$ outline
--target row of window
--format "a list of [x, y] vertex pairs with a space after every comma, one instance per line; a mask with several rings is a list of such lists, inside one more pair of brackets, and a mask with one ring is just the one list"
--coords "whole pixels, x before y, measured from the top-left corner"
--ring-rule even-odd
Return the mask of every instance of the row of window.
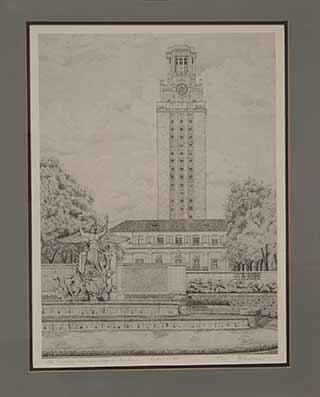
[[[175, 137], [173, 133], [170, 136], [170, 145], [173, 146], [174, 146], [174, 143], [177, 146], [182, 146], [183, 148], [185, 142], [183, 134], [179, 136], [179, 141], [177, 138], [175, 141]], [[190, 143], [192, 143], [193, 142], [192, 135], [189, 135], [188, 138], [188, 143], [190, 147]]]
[[[171, 115], [170, 118], [170, 123], [173, 124], [174, 124], [175, 120], [173, 115]], [[192, 124], [193, 122], [192, 117], [191, 119], [192, 115], [191, 113], [188, 120], [189, 124]], [[180, 124], [183, 124], [184, 122], [184, 120], [182, 119], [180, 119]]]
[[153, 236], [135, 235], [132, 239], [132, 244], [155, 244], [159, 245], [168, 244], [174, 244], [178, 245], [187, 244], [198, 245], [205, 244], [218, 245], [224, 242], [220, 237], [214, 235], [210, 236], [211, 235], [206, 235], [198, 236], [200, 235], [187, 236], [175, 235], [177, 236], [169, 235], [165, 236], [161, 235]]
[[[176, 65], [187, 65], [187, 63], [188, 57], [186, 56], [175, 56], [174, 59]], [[171, 64], [171, 57], [169, 57], [169, 64]], [[192, 56], [191, 60], [192, 58], [192, 63], [194, 63], [194, 59]]]
[[[201, 265], [200, 260], [200, 256], [195, 256], [191, 259], [191, 263], [187, 265], [187, 270], [214, 270], [218, 268], [218, 259], [216, 258], [210, 258], [210, 262], [209, 265]], [[154, 261], [156, 263], [162, 264], [164, 261], [163, 255], [160, 254], [155, 256]], [[176, 255], [174, 259], [175, 264], [176, 263], [183, 263], [183, 259], [180, 255]], [[141, 264], [145, 263], [144, 258], [140, 258], [139, 257], [135, 258], [135, 264]]]
[[[174, 190], [175, 185], [173, 183], [170, 185], [170, 189], [173, 190]], [[193, 185], [189, 183], [188, 186], [189, 190], [192, 191], [192, 187]], [[181, 190], [184, 189], [184, 184], [182, 183], [180, 183], [180, 188]]]
[[[174, 151], [171, 151], [170, 154], [171, 158], [174, 157], [175, 154]], [[191, 159], [192, 155], [192, 153], [191, 149], [188, 153], [188, 155]], [[180, 151], [180, 157], [183, 156], [184, 156], [184, 152], [182, 151]], [[170, 149], [173, 150], [173, 149], [174, 148]]]
[[[180, 164], [183, 164], [184, 162], [184, 158], [182, 157], [181, 156], [179, 160]], [[191, 157], [188, 161], [190, 164], [191, 166], [192, 162], [192, 158]], [[172, 159], [170, 160], [171, 164], [174, 164], [174, 161], [176, 160]]]
[[[189, 127], [188, 129], [189, 133], [192, 133], [193, 130], [192, 127]], [[175, 130], [175, 128], [173, 127], [172, 128], [171, 126], [170, 131], [172, 134]], [[181, 126], [179, 129], [180, 132], [183, 132], [184, 130], [183, 126], [182, 128]]]

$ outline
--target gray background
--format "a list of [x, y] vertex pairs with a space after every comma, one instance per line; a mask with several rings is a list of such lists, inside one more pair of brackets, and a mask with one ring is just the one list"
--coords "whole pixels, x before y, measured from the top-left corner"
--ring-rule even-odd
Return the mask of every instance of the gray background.
[[[50, 0], [0, 0], [0, 11], [1, 70], [0, 77], [1, 119], [0, 168], [2, 185], [1, 194], [1, 247], [0, 296], [1, 311], [0, 336], [0, 387], [2, 396], [93, 396], [97, 395], [124, 396], [238, 396], [291, 396], [316, 397], [319, 393], [318, 358], [320, 354], [319, 334], [320, 326], [318, 303], [320, 299], [319, 276], [319, 213], [317, 205], [320, 201], [320, 191], [318, 179], [319, 156], [318, 149], [320, 142], [317, 120], [319, 112], [319, 78], [320, 62], [319, 43], [320, 31], [319, 25], [320, 6], [317, 1], [269, 0], [176, 1], [108, 0]], [[25, 26], [27, 20], [63, 21], [82, 20], [92, 21], [121, 20], [185, 20], [289, 20], [291, 131], [290, 151], [291, 155], [291, 304], [291, 368], [186, 370], [138, 371], [101, 371], [54, 373], [28, 373], [28, 325], [27, 202]]]

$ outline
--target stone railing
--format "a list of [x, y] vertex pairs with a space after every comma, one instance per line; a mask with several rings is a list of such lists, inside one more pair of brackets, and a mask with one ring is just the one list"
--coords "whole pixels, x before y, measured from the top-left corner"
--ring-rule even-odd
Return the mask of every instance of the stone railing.
[[207, 281], [219, 281], [217, 280], [226, 281], [231, 281], [235, 280], [242, 281], [258, 281], [267, 283], [268, 282], [277, 282], [277, 271], [250, 271], [246, 272], [232, 271], [208, 271], [204, 269], [202, 270], [190, 270], [189, 271], [187, 267], [186, 277], [187, 283], [192, 281], [199, 280], [206, 282]]

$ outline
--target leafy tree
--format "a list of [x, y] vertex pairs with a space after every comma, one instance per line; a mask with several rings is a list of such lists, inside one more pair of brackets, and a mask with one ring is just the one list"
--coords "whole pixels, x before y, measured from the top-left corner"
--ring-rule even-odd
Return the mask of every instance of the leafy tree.
[[94, 201], [93, 197], [88, 191], [81, 187], [73, 177], [65, 171], [58, 160], [51, 158], [42, 158], [40, 164], [40, 177], [41, 189], [40, 193], [41, 213], [41, 259], [43, 263], [49, 263], [58, 262], [62, 263], [78, 261], [79, 245], [72, 245], [66, 247], [56, 241], [56, 238], [65, 236], [74, 233], [78, 230], [78, 214], [93, 214], [92, 206]]
[[242, 182], [234, 182], [231, 186], [231, 191], [225, 207], [225, 216], [227, 224], [227, 255], [229, 262], [234, 270], [271, 270], [271, 266], [275, 268], [277, 259], [276, 252], [276, 215], [275, 194], [271, 187], [252, 178], [249, 178]]

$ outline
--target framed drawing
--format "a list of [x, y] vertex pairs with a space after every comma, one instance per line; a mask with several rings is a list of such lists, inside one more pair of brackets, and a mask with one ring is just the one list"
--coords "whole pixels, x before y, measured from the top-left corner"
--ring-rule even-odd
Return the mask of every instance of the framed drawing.
[[48, 23], [27, 23], [29, 117], [30, 255], [30, 363], [32, 370], [119, 368], [235, 366], [287, 366], [289, 362], [288, 255], [287, 57], [286, 53], [287, 27], [285, 22], [262, 23]]

